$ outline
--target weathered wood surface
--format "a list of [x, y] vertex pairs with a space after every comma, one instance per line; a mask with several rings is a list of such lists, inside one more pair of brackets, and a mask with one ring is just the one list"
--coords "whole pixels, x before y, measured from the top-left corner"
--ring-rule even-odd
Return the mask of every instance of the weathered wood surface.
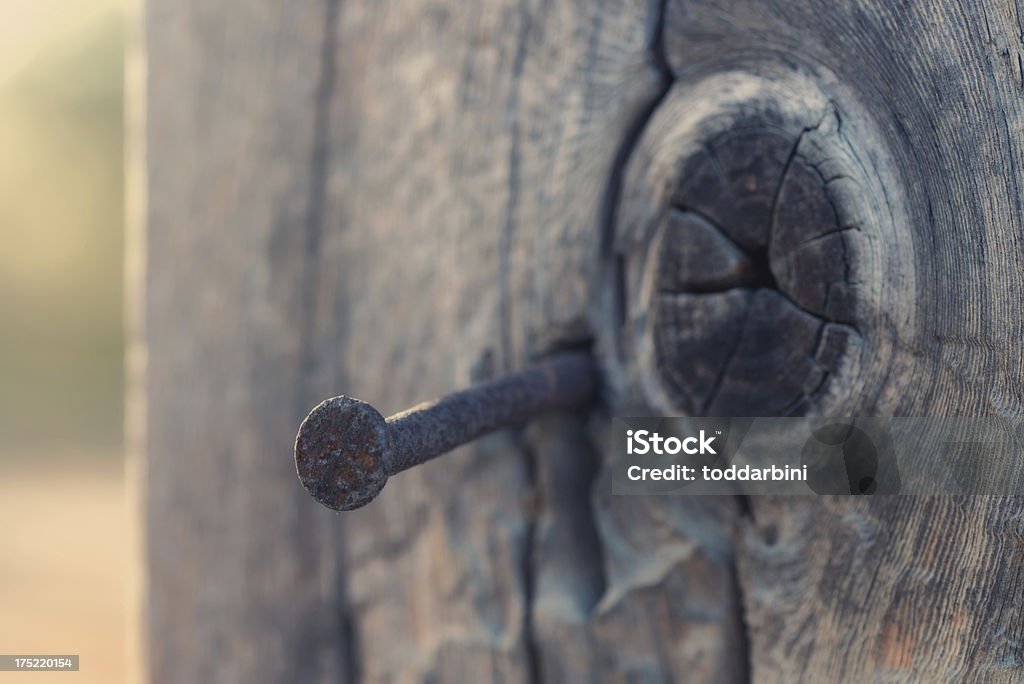
[[[894, 267], [876, 268], [873, 280], [862, 284], [889, 317], [887, 327], [859, 320], [871, 346], [858, 373], [825, 410], [841, 415], [994, 415], [1020, 422], [1024, 384], [1021, 307], [1024, 272], [1020, 171], [1024, 162], [1021, 8], [1013, 3], [833, 3], [804, 0], [759, 1], [671, 2], [666, 13], [665, 48], [679, 87], [726, 69], [765, 76], [784, 67], [812, 75], [840, 113], [845, 137], [864, 151], [880, 181], [897, 236], [884, 240], [883, 250], [899, 250]], [[777, 501], [754, 497], [737, 551], [754, 681], [1020, 681], [1024, 676], [1024, 564], [1020, 501], [994, 498]]]
[[337, 519], [295, 487], [294, 466], [289, 457], [295, 430], [312, 397], [327, 390], [313, 346], [317, 333], [312, 299], [324, 192], [325, 99], [334, 85], [329, 72], [320, 76], [331, 44], [325, 45], [325, 7], [317, 2], [257, 7], [153, 2], [147, 6], [148, 96], [148, 208], [145, 334], [149, 362], [145, 378], [148, 419], [145, 447], [147, 583], [146, 621], [150, 678], [162, 682], [323, 681], [342, 679], [349, 670]]
[[[849, 146], [797, 133], [806, 165], [868, 160], [860, 190], [871, 202], [830, 197], [831, 207], [864, 208], [868, 239], [840, 249], [868, 279], [850, 298], [866, 350], [846, 338], [818, 362], [835, 363], [824, 383], [797, 382], [779, 406], [833, 414], [1021, 414], [1023, 264], [1020, 208], [1022, 49], [1018, 8], [998, 2], [913, 5], [815, 0], [638, 2], [537, 0], [248, 3], [151, 0], [147, 8], [148, 209], [145, 326], [148, 670], [153, 681], [851, 681], [876, 680], [1018, 681], [1024, 664], [1021, 504], [1004, 500], [755, 501], [610, 496], [600, 452], [609, 414], [682, 408], [661, 383], [673, 371], [648, 339], [619, 344], [617, 286], [642, 281], [616, 275], [616, 250], [647, 249], [642, 227], [656, 221], [679, 147], [678, 122], [718, 96], [706, 84], [726, 72], [749, 76], [805, 103], [816, 125], [831, 103]], [[511, 367], [554, 347], [592, 342], [608, 369], [607, 405], [591, 416], [557, 415], [519, 432], [500, 433], [392, 480], [375, 504], [338, 517], [312, 502], [294, 477], [290, 444], [303, 413], [324, 397], [344, 391], [391, 412]], [[789, 294], [827, 323], [850, 325], [810, 283], [801, 256]], [[705, 410], [716, 387], [713, 373], [707, 385], [686, 389]], [[758, 199], [774, 217], [778, 192]]]

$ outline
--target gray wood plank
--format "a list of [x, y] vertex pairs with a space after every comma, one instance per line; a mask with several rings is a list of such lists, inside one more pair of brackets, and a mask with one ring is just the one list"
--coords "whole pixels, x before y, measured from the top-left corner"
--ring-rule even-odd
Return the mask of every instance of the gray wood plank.
[[[897, 219], [883, 248], [899, 254], [895, 269], [876, 268], [869, 284], [885, 302], [886, 326], [859, 319], [870, 361], [835, 391], [843, 399], [814, 409], [835, 415], [991, 415], [1019, 422], [1024, 411], [1021, 303], [1024, 274], [1020, 171], [1023, 162], [1020, 6], [1013, 2], [922, 3], [715, 0], [683, 0], [669, 3], [664, 44], [679, 88], [727, 69], [771, 78], [796, 70], [816, 82], [838, 110], [844, 137], [867, 158], [884, 189], [885, 203]], [[1018, 608], [1023, 595], [1019, 501], [1001, 498], [856, 500], [826, 497], [802, 502], [752, 498], [738, 554], [754, 681], [1019, 681], [1024, 672], [1020, 646], [1024, 629]]]
[[316, 245], [322, 225], [324, 110], [331, 91], [329, 26], [336, 10], [321, 1], [285, 5], [153, 1], [146, 7], [148, 181], [145, 342], [147, 356], [145, 461], [147, 594], [145, 622], [152, 682], [338, 681], [349, 672], [336, 517], [314, 503], [296, 484], [290, 455], [295, 426], [311, 400], [323, 391], [309, 377], [319, 361], [311, 355], [312, 316], [306, 305], [319, 254]]
[[[609, 415], [638, 411], [730, 413], [740, 407], [815, 413], [1022, 416], [1022, 363], [1021, 90], [1019, 9], [1008, 3], [901, 5], [873, 2], [678, 0], [642, 2], [551, 0], [325, 2], [282, 5], [151, 1], [147, 9], [148, 209], [144, 317], [149, 674], [154, 681], [795, 681], [890, 679], [1013, 681], [1021, 669], [1019, 505], [1003, 500], [784, 501], [611, 496], [602, 454]], [[590, 416], [560, 415], [485, 439], [393, 479], [376, 502], [361, 511], [336, 517], [307, 497], [295, 478], [289, 451], [300, 418], [321, 398], [344, 392], [389, 413], [513, 367], [555, 347], [592, 344], [607, 371], [604, 404]], [[732, 297], [661, 292], [660, 320], [638, 298], [616, 301], [618, 289], [760, 286], [764, 259], [780, 264], [772, 310], [788, 312], [800, 337], [787, 345], [767, 314], [748, 335]], [[663, 274], [648, 252], [661, 215], [688, 210], [729, 263], [699, 279]], [[725, 137], [706, 149], [692, 125], [730, 96], [737, 102], [723, 131], [742, 121], [744, 103], [777, 110], [787, 145]], [[806, 374], [781, 388], [750, 382], [758, 340], [771, 338], [767, 369], [801, 364]], [[680, 155], [711, 155], [727, 169], [720, 179], [694, 165], [678, 184]], [[711, 351], [694, 311], [715, 319], [720, 348]], [[812, 236], [801, 233], [807, 215], [832, 220], [837, 224]], [[752, 189], [734, 202], [697, 202], [743, 184]], [[695, 261], [680, 242], [666, 247], [674, 269]], [[692, 386], [686, 365], [702, 358], [705, 368]]]
[[[389, 412], [523, 363], [548, 349], [592, 341], [601, 306], [602, 249], [610, 217], [606, 199], [633, 133], [663, 90], [664, 78], [653, 50], [660, 9], [657, 3], [433, 3], [343, 4], [339, 24], [337, 120], [357, 122], [334, 131], [328, 187], [332, 188], [327, 224], [346, 228], [325, 234], [323, 249], [333, 257], [321, 272], [323, 310], [340, 312], [337, 366], [348, 369], [344, 390]], [[690, 596], [667, 577], [684, 577], [690, 556], [702, 556], [681, 515], [663, 525], [653, 510], [643, 552], [653, 552], [652, 539], [676, 555], [661, 577], [638, 584], [635, 573], [605, 573], [607, 546], [619, 547], [631, 506], [624, 502], [603, 520], [591, 493], [598, 456], [569, 417], [520, 436], [502, 434], [394, 478], [374, 504], [343, 518], [348, 540], [352, 602], [362, 671], [368, 680], [520, 681], [541, 678], [576, 681], [682, 672], [694, 661], [720, 663], [735, 636], [735, 609], [704, 618], [702, 648], [649, 642], [646, 636], [667, 624], [683, 629], [690, 616], [676, 609], [633, 638], [632, 624], [654, 620], [644, 607], [674, 594], [677, 608]], [[733, 589], [727, 568], [717, 596], [728, 599]], [[600, 597], [616, 596], [597, 628]], [[729, 565], [728, 552], [701, 562]]]

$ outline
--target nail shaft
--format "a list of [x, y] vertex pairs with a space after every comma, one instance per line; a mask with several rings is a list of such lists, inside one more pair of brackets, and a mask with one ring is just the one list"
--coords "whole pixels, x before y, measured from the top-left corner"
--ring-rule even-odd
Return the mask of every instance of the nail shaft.
[[597, 390], [597, 368], [588, 352], [563, 352], [533, 366], [417, 406], [385, 419], [370, 404], [345, 396], [329, 399], [314, 408], [301, 425], [296, 439], [295, 456], [299, 478], [311, 495], [323, 504], [336, 510], [349, 510], [363, 506], [377, 496], [390, 476], [438, 456], [494, 430], [520, 424], [551, 410], [582, 406], [592, 401]]

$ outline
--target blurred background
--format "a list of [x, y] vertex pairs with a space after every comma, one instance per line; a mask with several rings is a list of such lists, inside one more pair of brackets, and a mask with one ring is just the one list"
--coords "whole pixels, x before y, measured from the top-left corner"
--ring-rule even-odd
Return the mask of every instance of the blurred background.
[[122, 304], [124, 211], [123, 134], [123, 69], [125, 10], [121, 0], [0, 0], [0, 553], [0, 653], [81, 654], [81, 673], [0, 673], [0, 681], [124, 682], [131, 524], [135, 524], [125, 497], [122, 434], [123, 339]]

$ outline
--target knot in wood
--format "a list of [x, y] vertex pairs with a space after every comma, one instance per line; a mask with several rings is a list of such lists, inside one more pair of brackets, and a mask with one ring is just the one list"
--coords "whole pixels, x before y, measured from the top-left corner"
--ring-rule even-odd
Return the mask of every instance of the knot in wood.
[[626, 339], [621, 351], [646, 375], [646, 391], [661, 395], [663, 404], [688, 415], [738, 416], [799, 415], [820, 410], [820, 400], [845, 393], [854, 379], [880, 306], [873, 291], [883, 278], [885, 219], [879, 185], [846, 138], [841, 114], [835, 102], [807, 88], [738, 74], [720, 76], [689, 90], [691, 100], [667, 98], [653, 116], [628, 169], [616, 229], [615, 250], [623, 263], [618, 284]]

